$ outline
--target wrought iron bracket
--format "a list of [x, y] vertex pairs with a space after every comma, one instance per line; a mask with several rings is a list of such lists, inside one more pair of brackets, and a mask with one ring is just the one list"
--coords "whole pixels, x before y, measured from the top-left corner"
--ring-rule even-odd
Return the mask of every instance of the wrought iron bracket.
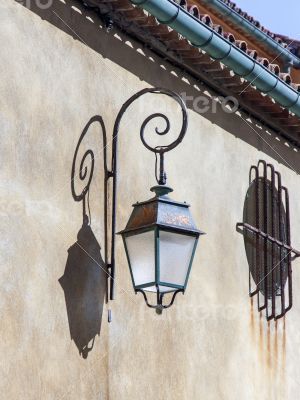
[[[109, 279], [108, 292], [108, 299], [114, 300], [115, 282], [116, 275], [115, 268], [115, 249], [116, 227], [117, 203], [118, 154], [118, 141], [121, 121], [124, 114], [134, 101], [146, 94], [152, 94], [165, 95], [173, 99], [181, 107], [182, 120], [182, 124], [179, 135], [174, 141], [167, 145], [152, 147], [145, 138], [145, 130], [151, 120], [160, 118], [165, 124], [165, 128], [161, 130], [155, 127], [155, 134], [162, 136], [170, 132], [170, 122], [167, 116], [159, 112], [152, 114], [145, 119], [140, 128], [140, 138], [143, 144], [147, 149], [155, 154], [156, 160], [156, 171], [157, 169], [157, 156], [159, 156], [159, 174], [155, 176], [159, 185], [166, 185], [166, 175], [164, 165], [165, 153], [175, 148], [182, 140], [185, 135], [188, 123], [186, 105], [180, 96], [171, 90], [160, 88], [147, 88], [138, 92], [127, 100], [120, 109], [115, 121], [112, 134], [111, 168], [107, 167], [107, 136], [104, 122], [101, 116], [95, 116], [90, 119], [83, 131], [78, 142], [76, 149], [72, 167], [71, 186], [72, 194], [75, 201], [82, 201], [83, 207], [83, 218], [85, 222], [90, 223], [92, 219], [87, 214], [87, 207], [89, 210], [89, 191], [94, 169], [94, 152], [90, 149], [85, 152], [80, 162], [78, 175], [80, 180], [86, 182], [84, 187], [80, 194], [76, 193], [74, 181], [75, 177], [75, 170], [77, 154], [80, 146], [91, 125], [95, 123], [99, 124], [102, 132], [103, 146], [101, 152], [103, 156], [104, 180], [104, 219], [105, 241], [105, 262]], [[160, 304], [161, 308], [166, 308], [172, 305], [176, 296], [179, 291], [174, 293], [170, 305], [167, 306]], [[112, 190], [111, 200], [111, 204], [109, 204], [109, 190]], [[86, 165], [88, 157], [90, 158], [90, 168]], [[111, 189], [109, 183], [110, 179], [112, 183]]]

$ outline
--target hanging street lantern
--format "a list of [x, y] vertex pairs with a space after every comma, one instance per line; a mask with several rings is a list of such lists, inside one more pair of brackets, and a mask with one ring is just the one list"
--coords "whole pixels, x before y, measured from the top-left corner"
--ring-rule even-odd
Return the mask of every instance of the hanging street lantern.
[[[169, 144], [153, 147], [145, 140], [145, 130], [149, 122], [155, 119], [160, 119], [165, 125], [164, 129], [155, 128], [155, 133], [160, 136], [166, 135], [170, 130], [170, 122], [167, 116], [160, 112], [152, 114], [145, 119], [140, 128], [140, 138], [143, 144], [147, 149], [155, 154], [155, 175], [157, 183], [151, 190], [156, 195], [147, 201], [134, 204], [133, 210], [125, 229], [119, 233], [123, 239], [133, 285], [135, 292], [143, 295], [147, 305], [159, 313], [173, 304], [176, 296], [180, 292], [184, 293], [187, 285], [191, 268], [199, 237], [203, 232], [197, 229], [190, 212], [188, 204], [176, 201], [169, 197], [169, 193], [173, 191], [170, 187], [166, 186], [166, 174], [164, 168], [164, 162], [165, 154], [179, 145], [185, 136], [188, 123], [186, 106], [181, 97], [172, 91], [160, 88], [146, 88], [133, 95], [122, 106], [116, 118], [112, 134], [112, 144], [111, 169], [107, 164], [107, 139], [105, 125], [101, 116], [94, 116], [88, 123], [82, 133], [76, 149], [72, 167], [72, 182], [74, 182], [76, 158], [80, 144], [92, 124], [98, 124], [102, 132], [104, 179], [104, 214], [105, 260], [106, 272], [109, 278], [108, 295], [109, 300], [114, 300], [115, 266], [115, 252], [117, 209], [118, 148], [118, 141], [121, 121], [124, 114], [134, 101], [146, 94], [164, 95], [175, 101], [180, 107], [182, 119], [182, 125], [178, 137]], [[86, 219], [86, 213], [89, 208], [89, 190], [94, 168], [94, 153], [90, 148], [84, 154], [80, 164], [79, 178], [86, 183], [80, 195], [76, 194], [72, 183], [72, 192], [74, 200], [83, 202], [83, 215]], [[147, 293], [156, 293], [156, 304], [150, 304], [147, 297]], [[163, 301], [165, 295], [172, 293], [168, 305]], [[112, 188], [112, 201], [109, 201], [109, 192]], [[111, 235], [108, 235], [108, 226], [111, 226]], [[86, 164], [90, 157], [90, 169]], [[110, 253], [108, 248], [109, 236], [110, 238]], [[111, 313], [109, 309], [109, 321], [111, 321]], [[111, 212], [107, 211], [111, 204]]]
[[[148, 306], [156, 309], [160, 313], [162, 309], [171, 307], [178, 292], [185, 292], [199, 236], [204, 232], [199, 231], [196, 227], [187, 204], [172, 200], [167, 194], [173, 191], [170, 187], [159, 185], [153, 187], [150, 191], [155, 192], [155, 196], [149, 200], [133, 205], [134, 209], [124, 230], [120, 232], [122, 236], [129, 265], [133, 286], [136, 293], [142, 293]], [[156, 292], [157, 300], [157, 305], [150, 305], [147, 299], [146, 292]], [[168, 305], [163, 305], [163, 298], [166, 293], [173, 293], [171, 301]]]
[[[156, 309], [158, 313], [172, 305], [177, 294], [185, 292], [199, 236], [204, 233], [197, 229], [190, 212], [189, 205], [172, 200], [168, 195], [173, 190], [166, 185], [166, 174], [164, 168], [165, 154], [179, 145], [185, 136], [188, 123], [186, 106], [181, 97], [175, 93], [166, 89], [155, 88], [143, 90], [130, 98], [122, 107], [117, 117], [113, 134], [113, 160], [112, 169], [114, 177], [113, 194], [113, 214], [116, 210], [116, 182], [117, 160], [117, 144], [120, 121], [127, 108], [139, 97], [147, 93], [162, 94], [169, 96], [178, 103], [181, 109], [182, 125], [178, 138], [168, 145], [152, 147], [145, 139], [145, 129], [149, 122], [156, 118], [160, 118], [165, 122], [166, 126], [164, 130], [155, 129], [156, 135], [166, 135], [170, 130], [170, 121], [163, 113], [155, 113], [146, 118], [140, 129], [140, 137], [143, 144], [149, 151], [155, 153], [156, 163], [155, 173], [157, 185], [150, 190], [155, 192], [155, 196], [149, 200], [135, 204], [131, 215], [125, 229], [121, 233], [126, 253], [134, 289], [136, 293], [142, 293], [148, 306]], [[156, 292], [156, 304], [150, 304], [147, 298], [146, 292]], [[163, 301], [163, 296], [168, 293], [173, 293], [170, 303], [166, 305]], [[114, 240], [112, 246], [112, 278], [114, 278]], [[115, 234], [115, 218], [113, 217], [112, 238]], [[159, 172], [157, 166], [158, 156], [159, 158]]]

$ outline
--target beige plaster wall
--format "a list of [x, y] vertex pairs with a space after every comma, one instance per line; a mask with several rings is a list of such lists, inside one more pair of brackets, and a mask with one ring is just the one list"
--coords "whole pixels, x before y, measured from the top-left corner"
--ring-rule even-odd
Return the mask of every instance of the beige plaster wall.
[[[1, 229], [0, 270], [1, 287], [0, 306], [0, 398], [8, 400], [24, 399], [70, 399], [153, 400], [201, 399], [210, 400], [296, 399], [299, 390], [300, 374], [299, 368], [300, 284], [299, 261], [294, 261], [294, 306], [284, 321], [268, 325], [251, 307], [247, 292], [248, 272], [242, 237], [235, 229], [235, 223], [241, 220], [249, 167], [261, 158], [271, 161], [282, 174], [284, 184], [290, 189], [293, 245], [300, 248], [300, 239], [299, 166], [299, 153], [243, 115], [207, 112], [203, 116], [190, 109], [188, 134], [182, 144], [167, 156], [166, 164], [170, 185], [174, 187], [174, 199], [189, 201], [197, 225], [208, 234], [201, 239], [185, 296], [178, 296], [174, 306], [159, 316], [146, 307], [141, 297], [134, 295], [121, 241], [117, 239], [117, 266], [116, 301], [103, 306], [101, 334], [96, 336], [93, 348], [84, 359], [70, 336], [64, 293], [58, 280], [64, 273], [69, 249], [74, 243], [82, 222], [82, 204], [74, 202], [70, 189], [70, 176], [75, 147], [85, 125], [93, 115], [102, 115], [107, 127], [109, 155], [114, 118], [123, 103], [138, 90], [152, 85], [163, 86], [192, 96], [211, 95], [206, 89], [117, 31], [107, 35], [94, 16], [70, 8], [73, 3], [56, 1], [50, 9], [26, 8], [11, 0], [5, 0], [0, 8], [1, 79], [0, 84], [0, 128], [1, 136], [0, 225]], [[138, 128], [144, 117], [157, 110], [168, 112], [175, 134], [181, 124], [178, 109], [171, 101], [162, 102], [148, 96], [132, 107], [123, 120], [120, 137], [117, 229], [123, 228], [131, 211], [131, 203], [150, 198], [149, 187], [154, 184], [154, 157], [141, 145]], [[92, 127], [82, 149], [93, 148], [95, 155], [95, 170], [90, 196], [93, 231], [103, 251], [103, 145], [99, 130]], [[107, 309], [112, 309], [112, 323], [107, 323]], [[89, 307], [85, 304], [81, 313], [91, 316]]]

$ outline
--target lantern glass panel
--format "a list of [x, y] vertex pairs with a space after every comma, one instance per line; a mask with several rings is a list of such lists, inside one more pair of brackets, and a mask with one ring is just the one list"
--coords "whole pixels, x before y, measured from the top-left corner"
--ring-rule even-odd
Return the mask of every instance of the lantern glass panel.
[[135, 286], [147, 284], [155, 282], [155, 241], [154, 230], [123, 237], [126, 244], [127, 252]]
[[194, 236], [166, 231], [159, 231], [159, 248], [160, 282], [167, 283], [184, 287], [185, 285], [193, 255], [197, 238]]

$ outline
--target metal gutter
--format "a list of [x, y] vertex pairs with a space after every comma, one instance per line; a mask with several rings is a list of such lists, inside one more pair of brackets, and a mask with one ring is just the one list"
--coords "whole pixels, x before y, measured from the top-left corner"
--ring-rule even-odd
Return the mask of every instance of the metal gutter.
[[283, 62], [295, 68], [300, 68], [300, 59], [267, 34], [254, 25], [236, 11], [220, 0], [203, 0], [201, 1], [209, 6], [209, 7], [222, 14], [222, 16], [229, 19], [246, 33], [253, 35], [256, 39], [258, 41], [264, 45], [268, 46], [272, 51], [276, 53], [277, 57], [283, 60]]
[[268, 95], [281, 105], [300, 117], [300, 93], [295, 90], [262, 65], [257, 62], [233, 44], [226, 40], [218, 33], [171, 0], [129, 0], [134, 4], [141, 7], [157, 18], [160, 23], [167, 25], [182, 35], [194, 46], [202, 49], [212, 58], [221, 62], [232, 70], [238, 75], [254, 85], [260, 91]]
[[[158, 56], [168, 60], [169, 63], [183, 72], [189, 73], [200, 85], [203, 84], [211, 91], [212, 95], [216, 97], [220, 96], [227, 97], [229, 92], [234, 97], [234, 93], [226, 90], [220, 85], [218, 85], [205, 74], [201, 70], [193, 68], [192, 66], [185, 63], [173, 52], [164, 47], [164, 44], [155, 40], [154, 42], [150, 40], [151, 44], [147, 44], [148, 48]], [[240, 98], [238, 99], [239, 105], [239, 110], [246, 114], [248, 116], [255, 119], [259, 123], [263, 125], [267, 129], [269, 129], [291, 144], [296, 148], [300, 150], [300, 143], [297, 139], [298, 136], [293, 136], [287, 127], [283, 127], [277, 124], [276, 119], [259, 112], [258, 108], [250, 106], [244, 99]], [[145, 32], [133, 28], [134, 36], [135, 40], [138, 40], [145, 45]], [[127, 27], [126, 30], [126, 34], [130, 34]], [[125, 29], [124, 28], [121, 23], [121, 29]]]

